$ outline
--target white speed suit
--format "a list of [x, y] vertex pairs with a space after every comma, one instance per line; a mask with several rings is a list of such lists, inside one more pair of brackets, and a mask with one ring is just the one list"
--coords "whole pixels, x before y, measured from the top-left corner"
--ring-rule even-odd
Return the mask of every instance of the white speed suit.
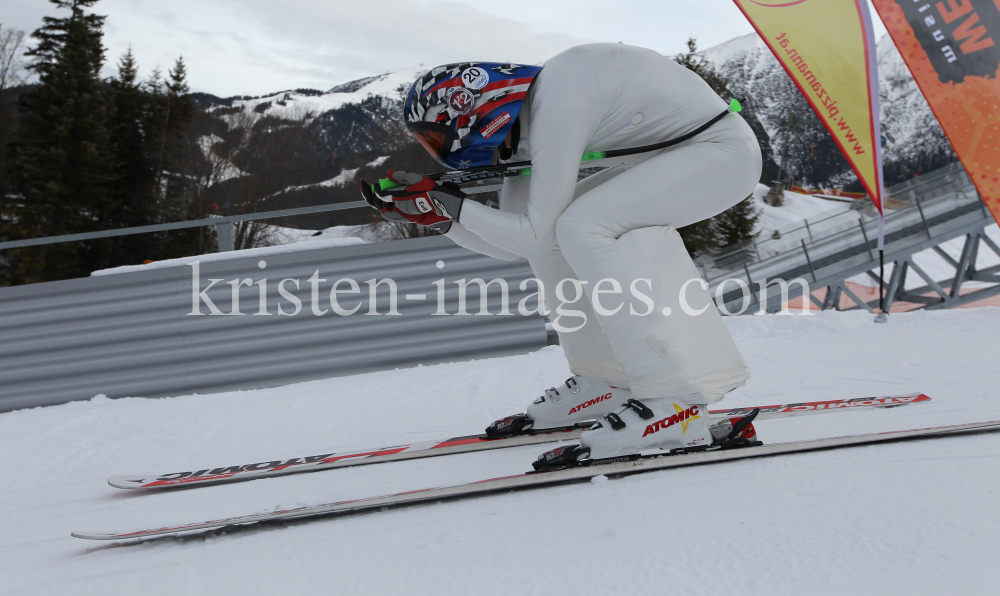
[[456, 243], [497, 258], [526, 257], [545, 290], [545, 299], [573, 373], [631, 389], [636, 398], [666, 397], [693, 404], [713, 403], [749, 379], [749, 370], [729, 335], [676, 229], [712, 217], [748, 197], [758, 181], [762, 163], [758, 143], [750, 128], [738, 114], [730, 114], [694, 138], [665, 150], [586, 163], [609, 168], [577, 183], [584, 152], [645, 146], [676, 138], [694, 130], [724, 111], [728, 105], [696, 74], [651, 50], [619, 44], [590, 44], [572, 48], [547, 61], [520, 111], [521, 143], [513, 161], [531, 159], [531, 175], [505, 179], [498, 211], [468, 200], [448, 234]]

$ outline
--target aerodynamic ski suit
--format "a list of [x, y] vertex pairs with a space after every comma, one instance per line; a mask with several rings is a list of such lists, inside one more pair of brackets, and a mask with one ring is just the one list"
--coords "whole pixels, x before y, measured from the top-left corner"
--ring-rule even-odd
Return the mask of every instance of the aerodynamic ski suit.
[[[532, 160], [531, 176], [506, 178], [500, 195], [500, 211], [466, 200], [460, 219], [446, 235], [462, 246], [503, 260], [526, 256], [545, 289], [546, 304], [555, 319], [563, 309], [585, 312], [586, 324], [573, 332], [583, 319], [564, 316], [558, 322], [559, 337], [573, 373], [631, 389], [637, 399], [667, 397], [684, 404], [714, 403], [750, 378], [748, 368], [729, 335], [676, 229], [712, 217], [746, 198], [754, 190], [761, 172], [761, 153], [752, 130], [738, 114], [730, 114], [696, 137], [666, 150], [586, 163], [609, 168], [577, 183], [584, 152], [644, 146], [676, 138], [699, 127], [726, 109], [727, 105], [698, 75], [651, 50], [619, 44], [590, 44], [572, 48], [548, 60], [529, 93], [520, 114], [521, 142], [513, 161]], [[582, 283], [587, 296], [571, 304], [559, 300], [554, 292], [561, 279], [574, 278]], [[613, 281], [601, 284], [600, 315], [589, 301], [597, 283], [607, 277], [618, 281], [622, 294], [606, 293], [614, 288]], [[703, 313], [694, 317], [681, 311], [681, 287], [688, 307]], [[633, 286], [653, 301], [652, 308], [629, 289]], [[577, 292], [564, 283], [564, 297], [571, 301]]]

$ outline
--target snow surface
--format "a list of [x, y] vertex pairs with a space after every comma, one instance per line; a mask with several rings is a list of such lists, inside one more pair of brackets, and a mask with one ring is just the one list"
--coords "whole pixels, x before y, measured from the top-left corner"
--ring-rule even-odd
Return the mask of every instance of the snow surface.
[[355, 238], [367, 243], [373, 243], [385, 241], [389, 238], [379, 229], [380, 225], [363, 224], [361, 225], [335, 226], [314, 232], [313, 235], [301, 239], [300, 242], [314, 242], [334, 238]]
[[781, 206], [777, 207], [766, 204], [764, 200], [769, 190], [767, 186], [758, 184], [753, 194], [754, 203], [760, 214], [755, 230], [759, 232], [758, 241], [763, 241], [769, 238], [776, 230], [784, 234], [791, 230], [802, 228], [806, 219], [813, 222], [842, 213], [850, 211], [850, 203], [838, 200], [825, 199], [809, 195], [796, 193], [789, 190], [784, 191], [784, 198]]
[[[170, 471], [448, 437], [478, 430], [497, 417], [522, 410], [527, 400], [569, 376], [559, 347], [525, 355], [345, 377], [272, 389], [158, 399], [96, 399], [59, 406], [0, 414], [0, 593], [9, 594], [100, 596], [136, 589], [150, 595], [205, 594], [528, 595], [741, 594], [794, 595], [992, 594], [1000, 579], [995, 553], [1000, 552], [1000, 435], [988, 434], [872, 446], [649, 473], [624, 478], [358, 514], [127, 543], [88, 542], [69, 537], [70, 531], [135, 529], [349, 499], [523, 472], [544, 448], [538, 446], [362, 467], [155, 494], [137, 494], [109, 488], [104, 479], [113, 474]], [[890, 410], [859, 410], [758, 422], [759, 437], [772, 442], [1000, 419], [995, 355], [1000, 348], [1000, 308], [894, 314], [886, 326], [859, 312], [732, 317], [725, 320], [754, 373], [750, 383], [721, 402], [725, 407], [925, 391], [934, 401]]]
[[197, 142], [206, 160], [211, 164], [215, 170], [213, 184], [220, 183], [231, 179], [243, 177], [249, 175], [230, 161], [219, 156], [213, 150], [214, 146], [225, 141], [217, 135], [213, 134], [200, 137]]
[[284, 245], [231, 251], [156, 261], [148, 264], [123, 266], [95, 271], [91, 273], [92, 277], [164, 268], [185, 266], [196, 261], [203, 263], [209, 262], [230, 260], [251, 257], [259, 257], [263, 259], [274, 255], [328, 248], [365, 244], [361, 238], [340, 237], [322, 239], [307, 244], [299, 242]]

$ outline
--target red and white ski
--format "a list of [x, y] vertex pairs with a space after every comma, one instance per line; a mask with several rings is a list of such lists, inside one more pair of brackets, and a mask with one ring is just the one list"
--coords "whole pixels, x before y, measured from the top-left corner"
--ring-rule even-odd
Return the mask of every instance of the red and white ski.
[[418, 503], [430, 500], [451, 499], [513, 489], [569, 483], [599, 476], [620, 476], [662, 469], [700, 465], [751, 458], [791, 454], [912, 439], [940, 437], [966, 433], [1000, 431], [1000, 421], [986, 422], [848, 436], [756, 446], [734, 449], [675, 454], [660, 454], [614, 458], [587, 463], [580, 466], [491, 479], [454, 486], [434, 488], [363, 499], [352, 500], [244, 516], [144, 530], [124, 532], [72, 532], [73, 537], [97, 540], [125, 540], [160, 535], [178, 534], [228, 526], [307, 517]]
[[[584, 423], [571, 427], [534, 432], [509, 438], [491, 439], [483, 435], [473, 435], [453, 438], [442, 441], [431, 441], [334, 453], [324, 453], [304, 456], [276, 458], [272, 460], [240, 465], [197, 468], [191, 471], [158, 474], [113, 476], [107, 481], [112, 487], [124, 489], [149, 489], [193, 486], [253, 479], [363, 465], [554, 442], [576, 439], [591, 423]], [[764, 419], [869, 407], [892, 407], [928, 401], [932, 398], [922, 394], [860, 398], [761, 406], [758, 419]], [[753, 407], [710, 411], [712, 418], [732, 417], [746, 415]]]

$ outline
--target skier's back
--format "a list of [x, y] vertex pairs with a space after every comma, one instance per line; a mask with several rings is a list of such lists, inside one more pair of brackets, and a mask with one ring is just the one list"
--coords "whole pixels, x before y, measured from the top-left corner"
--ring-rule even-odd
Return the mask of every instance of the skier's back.
[[[728, 105], [697, 74], [652, 51], [619, 44], [592, 44], [573, 48], [550, 59], [542, 68], [505, 64], [468, 63], [437, 67], [413, 83], [403, 113], [412, 132], [444, 166], [464, 169], [504, 161], [531, 160], [531, 175], [506, 178], [497, 212], [414, 173], [390, 172], [391, 178], [407, 187], [383, 195], [383, 212], [440, 229], [459, 244], [499, 258], [526, 257], [545, 288], [547, 304], [574, 377], [533, 402], [511, 428], [492, 427], [493, 433], [552, 427], [607, 416], [582, 436], [579, 456], [606, 457], [652, 448], [698, 447], [713, 444], [705, 407], [746, 382], [750, 373], [726, 329], [676, 229], [716, 215], [749, 196], [761, 173], [760, 151], [751, 129], [736, 113], [720, 117]], [[670, 148], [587, 162], [606, 169], [577, 183], [582, 154], [653, 145], [701, 130], [705, 130]]]

